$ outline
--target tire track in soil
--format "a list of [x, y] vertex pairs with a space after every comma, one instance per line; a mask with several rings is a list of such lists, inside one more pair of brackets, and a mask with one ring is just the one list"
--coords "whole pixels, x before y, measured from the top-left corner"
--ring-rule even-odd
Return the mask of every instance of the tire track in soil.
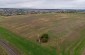
[[11, 46], [5, 41], [0, 39], [0, 44], [5, 50], [6, 48], [6, 50], [8, 54], [9, 55], [22, 55], [16, 51], [15, 50], [12, 46]]

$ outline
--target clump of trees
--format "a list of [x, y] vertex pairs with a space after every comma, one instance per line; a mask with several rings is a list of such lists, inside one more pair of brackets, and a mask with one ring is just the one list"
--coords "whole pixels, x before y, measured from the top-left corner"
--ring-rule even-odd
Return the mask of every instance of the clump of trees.
[[44, 34], [40, 36], [38, 40], [38, 42], [43, 43], [47, 43], [49, 39], [49, 35], [48, 34]]

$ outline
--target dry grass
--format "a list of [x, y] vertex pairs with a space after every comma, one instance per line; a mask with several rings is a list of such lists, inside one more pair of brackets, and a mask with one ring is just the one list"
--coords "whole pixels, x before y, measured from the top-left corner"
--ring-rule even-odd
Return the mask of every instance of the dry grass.
[[8, 55], [5, 49], [1, 46], [0, 47], [0, 55]]

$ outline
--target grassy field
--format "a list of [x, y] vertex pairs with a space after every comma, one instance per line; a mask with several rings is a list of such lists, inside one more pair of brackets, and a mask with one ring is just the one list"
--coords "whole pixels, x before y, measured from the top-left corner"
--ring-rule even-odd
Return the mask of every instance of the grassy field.
[[0, 47], [0, 55], [8, 55], [5, 49], [1, 46]]
[[16, 35], [5, 29], [0, 27], [0, 37], [4, 39], [10, 43], [11, 44], [15, 46], [20, 50], [22, 50], [21, 53], [22, 51], [22, 55], [56, 55], [56, 51], [52, 49], [50, 49], [44, 48], [40, 46], [37, 44], [36, 44], [24, 39], [24, 38], [19, 37], [21, 36]]
[[[39, 55], [41, 51], [42, 55], [56, 55], [57, 52], [57, 55], [85, 55], [84, 53], [85, 51], [84, 52], [85, 48], [85, 14], [79, 13], [58, 13], [54, 14], [39, 14], [27, 15], [13, 16], [3, 17], [3, 21], [1, 17], [2, 22], [1, 20], [0, 22], [0, 26], [6, 28], [8, 30], [5, 30], [5, 32], [3, 28], [1, 28], [1, 32], [4, 37], [5, 36], [5, 38], [11, 42], [15, 43], [19, 49], [24, 49], [23, 52], [27, 52], [29, 55], [30, 51], [32, 54], [36, 54], [38, 55], [37, 52], [40, 51], [39, 53]], [[48, 43], [40, 44], [36, 41], [38, 37], [42, 35], [43, 33], [47, 33], [49, 35], [50, 39]], [[6, 35], [9, 35], [10, 32], [11, 34], [10, 33], [10, 37], [8, 36], [10, 38], [7, 38], [2, 32], [3, 30], [4, 32], [9, 33]], [[39, 45], [39, 49], [37, 51], [33, 50], [38, 48], [38, 47]], [[16, 33], [14, 34], [12, 34], [11, 32]], [[32, 45], [34, 46], [30, 46], [29, 46], [29, 44]], [[6, 31], [9, 30], [12, 32]], [[19, 35], [21, 36], [16, 36]], [[29, 47], [27, 47], [28, 45]], [[30, 47], [30, 49], [28, 48]], [[56, 48], [56, 52], [55, 50]], [[28, 52], [29, 50], [29, 54]], [[18, 41], [15, 41], [16, 40]]]

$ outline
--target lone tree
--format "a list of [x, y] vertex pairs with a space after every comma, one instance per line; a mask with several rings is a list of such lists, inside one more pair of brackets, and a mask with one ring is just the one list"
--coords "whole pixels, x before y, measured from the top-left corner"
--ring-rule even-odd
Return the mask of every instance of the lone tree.
[[41, 43], [45, 43], [48, 42], [49, 38], [48, 34], [43, 34], [39, 39], [39, 40]]

